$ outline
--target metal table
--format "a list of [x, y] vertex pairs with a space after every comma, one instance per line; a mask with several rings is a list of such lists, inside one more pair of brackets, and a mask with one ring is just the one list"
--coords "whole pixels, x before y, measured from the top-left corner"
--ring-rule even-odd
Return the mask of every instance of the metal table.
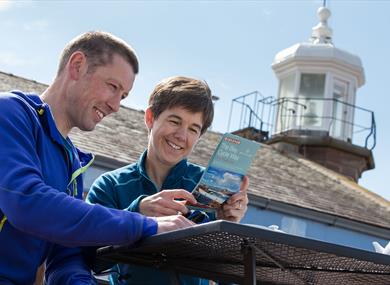
[[223, 282], [231, 282], [241, 284], [357, 284], [365, 285], [370, 284], [390, 285], [390, 256], [333, 244], [274, 231], [261, 227], [238, 224], [224, 221], [216, 221], [189, 228], [153, 236], [134, 245], [110, 246], [98, 249], [98, 258], [123, 263], [129, 263], [153, 267], [166, 270], [193, 275]]

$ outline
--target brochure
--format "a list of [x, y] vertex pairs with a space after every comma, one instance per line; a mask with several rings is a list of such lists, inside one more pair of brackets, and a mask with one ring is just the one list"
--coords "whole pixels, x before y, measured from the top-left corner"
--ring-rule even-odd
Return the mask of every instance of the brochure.
[[226, 132], [222, 137], [211, 158], [208, 165], [199, 182], [192, 193], [198, 202], [196, 205], [187, 205], [189, 209], [211, 210], [219, 208], [231, 196], [239, 191], [241, 182], [247, 171], [261, 144]]

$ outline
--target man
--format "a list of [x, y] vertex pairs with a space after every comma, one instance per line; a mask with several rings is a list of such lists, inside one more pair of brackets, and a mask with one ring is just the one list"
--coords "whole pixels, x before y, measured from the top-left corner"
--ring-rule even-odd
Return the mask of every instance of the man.
[[[156, 86], [149, 99], [149, 105], [145, 112], [145, 123], [149, 133], [148, 147], [136, 163], [124, 167], [104, 174], [95, 181], [87, 197], [87, 202], [96, 203], [112, 208], [122, 209], [147, 215], [159, 217], [181, 213], [185, 214], [189, 211], [184, 205], [185, 200], [195, 205], [196, 201], [190, 193], [200, 179], [204, 169], [185, 160], [201, 136], [211, 124], [213, 117], [213, 104], [209, 87], [204, 82], [190, 78], [182, 77], [172, 77], [163, 81]], [[171, 284], [169, 275], [160, 271], [135, 266], [119, 265], [113, 269], [119, 272], [111, 274], [110, 279], [111, 284]], [[232, 196], [222, 208], [217, 212], [217, 218], [239, 222], [246, 212], [248, 200], [246, 192], [249, 178], [245, 177], [240, 192]], [[201, 284], [202, 279], [180, 276], [180, 284]]]
[[189, 226], [193, 223], [180, 216], [149, 218], [136, 213], [111, 209], [97, 205], [91, 205], [82, 201], [82, 174], [92, 162], [92, 155], [80, 152], [67, 137], [73, 126], [88, 131], [93, 130], [96, 124], [109, 114], [118, 111], [121, 100], [127, 96], [131, 89], [138, 70], [138, 61], [133, 49], [122, 40], [103, 32], [89, 32], [76, 38], [67, 45], [62, 53], [57, 74], [52, 85], [40, 96], [18, 91], [0, 94], [0, 284], [33, 284], [37, 269], [42, 263], [46, 263], [46, 284], [95, 284], [94, 279], [81, 256], [79, 246], [98, 246], [112, 244], [130, 243], [155, 233]]

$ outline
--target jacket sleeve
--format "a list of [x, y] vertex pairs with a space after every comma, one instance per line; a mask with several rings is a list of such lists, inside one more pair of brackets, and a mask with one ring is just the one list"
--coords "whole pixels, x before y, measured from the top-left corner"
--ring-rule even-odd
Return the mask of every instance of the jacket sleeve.
[[138, 196], [135, 200], [134, 199], [128, 207], [127, 210], [129, 211], [136, 212], [140, 212], [140, 211], [139, 207], [141, 202], [144, 198], [148, 197], [148, 195], [144, 195], [146, 194]]
[[4, 214], [11, 225], [21, 231], [57, 244], [68, 246], [97, 246], [101, 245], [131, 243], [143, 237], [157, 233], [157, 224], [155, 220], [136, 213], [106, 208], [99, 205], [91, 205], [69, 196], [45, 183], [41, 171], [40, 160], [35, 149], [36, 141], [36, 124], [30, 110], [17, 100], [1, 100], [0, 105], [0, 162], [0, 209]]
[[[121, 208], [117, 201], [118, 199], [115, 193], [115, 185], [117, 182], [111, 177], [110, 173], [105, 173], [98, 177], [94, 182], [90, 189], [86, 198], [86, 201], [91, 204], [99, 204], [110, 208], [119, 209]], [[124, 210], [132, 212], [139, 212], [139, 205], [143, 198], [148, 197], [148, 195], [140, 195], [133, 200], [128, 207], [123, 209]]]
[[115, 197], [114, 184], [109, 173], [104, 173], [95, 180], [87, 194], [86, 201], [91, 204], [99, 204], [109, 208], [118, 209], [120, 208]]
[[79, 248], [68, 248], [58, 245], [53, 245], [48, 255], [46, 266], [45, 277], [46, 285], [93, 285], [97, 284], [97, 282], [81, 256]]

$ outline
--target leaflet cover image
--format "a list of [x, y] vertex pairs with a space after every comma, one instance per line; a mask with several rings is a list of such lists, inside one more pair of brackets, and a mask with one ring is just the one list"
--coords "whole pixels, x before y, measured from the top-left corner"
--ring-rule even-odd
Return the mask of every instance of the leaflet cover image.
[[206, 210], [217, 209], [231, 196], [239, 191], [241, 182], [258, 150], [260, 144], [254, 141], [227, 133], [223, 136], [212, 156], [206, 169], [200, 181], [195, 188], [192, 193], [199, 203], [195, 205], [189, 205], [189, 208]]

